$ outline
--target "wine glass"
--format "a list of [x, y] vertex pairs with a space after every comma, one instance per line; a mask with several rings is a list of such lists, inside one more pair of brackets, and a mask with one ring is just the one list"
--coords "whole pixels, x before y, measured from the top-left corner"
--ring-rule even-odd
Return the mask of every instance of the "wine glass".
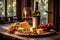
[[31, 24], [32, 22], [32, 8], [30, 7], [24, 7], [22, 13], [22, 20], [25, 21], [26, 21]]

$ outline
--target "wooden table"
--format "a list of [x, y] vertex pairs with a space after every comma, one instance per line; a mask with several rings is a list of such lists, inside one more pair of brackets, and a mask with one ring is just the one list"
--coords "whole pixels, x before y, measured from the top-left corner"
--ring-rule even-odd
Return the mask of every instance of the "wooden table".
[[35, 38], [25, 37], [18, 36], [14, 34], [10, 34], [6, 32], [0, 32], [0, 37], [3, 37], [1, 38], [0, 39], [4, 39], [5, 37], [5, 40], [60, 40], [60, 35], [57, 35], [46, 37]]

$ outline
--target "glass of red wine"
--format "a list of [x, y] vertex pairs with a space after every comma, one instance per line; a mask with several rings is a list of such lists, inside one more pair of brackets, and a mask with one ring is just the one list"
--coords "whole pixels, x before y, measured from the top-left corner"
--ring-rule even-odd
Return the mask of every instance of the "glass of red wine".
[[22, 13], [22, 20], [25, 21], [29, 22], [29, 24], [32, 24], [32, 8], [30, 7], [24, 7]]

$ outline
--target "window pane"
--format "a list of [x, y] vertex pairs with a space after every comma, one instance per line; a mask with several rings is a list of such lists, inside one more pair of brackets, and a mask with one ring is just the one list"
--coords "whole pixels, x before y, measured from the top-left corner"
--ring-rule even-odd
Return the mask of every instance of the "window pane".
[[34, 0], [34, 10], [35, 8], [35, 2], [38, 1], [39, 4], [38, 5], [39, 10], [41, 14], [40, 17], [41, 15], [40, 20], [41, 18], [40, 22], [43, 22], [48, 23], [48, 0], [38, 0]]
[[0, 0], [0, 17], [5, 17], [5, 0]]
[[16, 0], [7, 0], [7, 16], [9, 17], [16, 16]]

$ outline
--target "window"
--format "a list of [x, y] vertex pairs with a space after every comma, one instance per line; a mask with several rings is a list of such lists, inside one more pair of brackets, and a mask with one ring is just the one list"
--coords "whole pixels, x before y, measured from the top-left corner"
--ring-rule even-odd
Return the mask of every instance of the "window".
[[9, 17], [16, 16], [16, 0], [7, 0], [7, 16]]
[[40, 17], [41, 15], [40, 20], [41, 18], [40, 22], [43, 22], [48, 23], [48, 0], [34, 0], [34, 11], [35, 9], [35, 2], [38, 1], [38, 9], [39, 7], [38, 11], [39, 10], [41, 14]]
[[0, 0], [0, 17], [5, 17], [5, 0]]
[[[16, 0], [0, 0], [0, 17], [7, 17], [5, 16], [10, 17], [16, 16]], [[7, 9], [7, 10], [6, 11], [6, 9]]]

